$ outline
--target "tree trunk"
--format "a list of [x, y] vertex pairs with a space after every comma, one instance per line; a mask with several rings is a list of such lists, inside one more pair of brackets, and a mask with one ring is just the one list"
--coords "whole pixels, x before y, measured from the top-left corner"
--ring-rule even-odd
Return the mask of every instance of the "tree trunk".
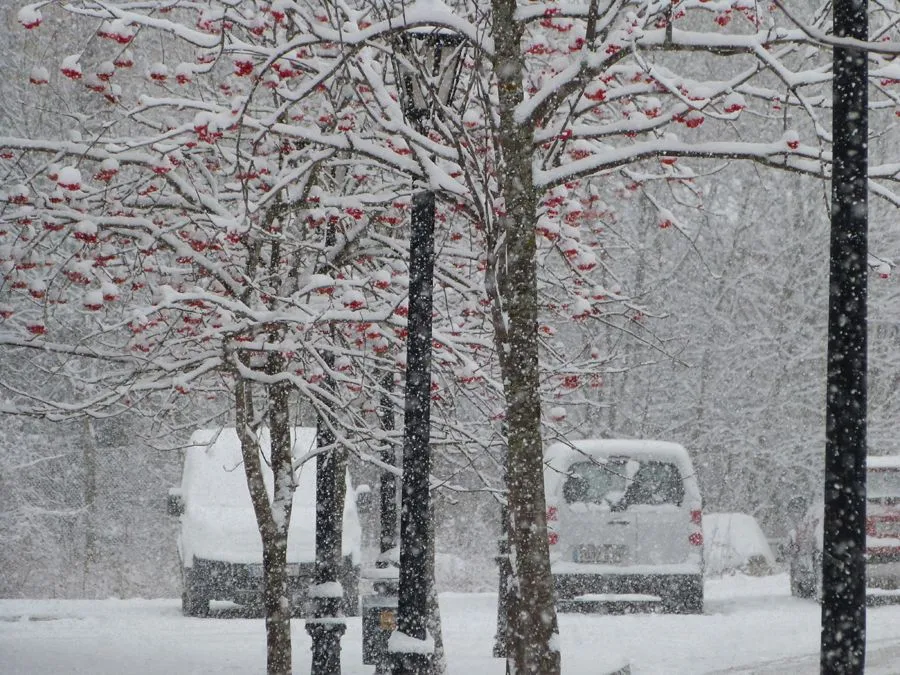
[[[510, 627], [514, 622], [514, 607], [511, 598], [514, 577], [510, 553], [510, 533], [509, 510], [507, 504], [503, 502], [500, 509], [501, 530], [498, 545], [498, 554], [496, 559], [498, 564], [498, 589], [497, 624], [493, 654], [495, 658], [507, 658], [513, 651], [510, 640]], [[504, 470], [503, 483], [507, 483], [506, 474]]]
[[434, 653], [431, 665], [431, 675], [445, 675], [447, 671], [447, 662], [442, 635], [442, 625], [438, 595], [435, 583], [435, 535], [434, 531], [435, 525], [434, 518], [430, 518], [429, 526], [431, 533], [429, 538], [426, 564], [429, 584], [427, 603], [427, 630], [434, 640]]
[[[267, 667], [269, 675], [281, 674], [290, 675], [292, 668], [292, 654], [290, 624], [292, 606], [287, 581], [287, 543], [293, 496], [295, 487], [289, 409], [289, 395], [290, 385], [284, 382], [278, 382], [267, 386], [268, 391], [271, 469], [273, 473], [273, 484], [272, 515], [274, 530], [270, 542], [263, 541], [267, 646]], [[273, 355], [270, 359], [270, 374], [281, 372], [283, 365], [280, 355]]]
[[85, 547], [82, 570], [82, 596], [91, 597], [93, 593], [97, 586], [92, 581], [92, 576], [96, 571], [96, 565], [98, 558], [98, 547], [96, 527], [97, 473], [97, 452], [96, 441], [92, 421], [88, 417], [84, 421], [83, 459], [84, 475], [83, 502], [84, 506]]
[[255, 417], [251, 383], [239, 378], [236, 384], [236, 430], [240, 439], [242, 454], [250, 495], [262, 541], [264, 578], [263, 600], [266, 618], [267, 662], [267, 675], [291, 675], [292, 655], [290, 626], [291, 608], [287, 585], [287, 535], [290, 518], [294, 485], [288, 407], [288, 385], [281, 383], [269, 386], [270, 459], [274, 478], [274, 494], [271, 503], [262, 477], [259, 441], [253, 423]]
[[[385, 553], [397, 546], [397, 478], [392, 472], [383, 470], [380, 479], [380, 553]], [[395, 429], [394, 407], [391, 395], [394, 385], [394, 375], [392, 371], [388, 371], [382, 377], [381, 383], [383, 390], [380, 401], [379, 410], [380, 427], [385, 433], [385, 438], [381, 449], [380, 458], [386, 465], [397, 466], [397, 459], [393, 446], [388, 438]]]
[[[315, 525], [316, 555], [314, 582], [318, 585], [341, 582], [339, 571], [341, 567], [342, 518], [345, 495], [346, 456], [343, 450], [338, 450], [335, 446], [336, 439], [328, 418], [320, 411], [317, 421], [317, 444], [319, 448], [331, 448], [316, 457], [316, 521]], [[324, 596], [313, 597], [313, 616], [306, 624], [306, 629], [312, 639], [311, 675], [339, 675], [341, 671], [341, 637], [345, 630], [345, 623], [339, 619], [344, 616], [342, 597]], [[330, 371], [322, 385], [333, 394], [335, 385], [330, 372], [333, 368], [333, 355], [327, 354], [323, 356]]]
[[493, 320], [506, 396], [508, 433], [507, 479], [511, 551], [514, 563], [514, 587], [511, 595], [513, 624], [509, 626], [512, 650], [507, 655], [507, 672], [519, 674], [554, 675], [561, 672], [553, 583], [550, 567], [543, 476], [543, 452], [541, 434], [541, 405], [539, 393], [538, 310], [535, 234], [537, 199], [532, 172], [532, 129], [515, 118], [516, 107], [523, 102], [522, 24], [515, 19], [516, 0], [493, 0], [495, 46], [494, 67], [498, 83], [500, 109], [498, 182], [503, 201], [500, 223], [502, 239], [492, 271], [496, 284]]

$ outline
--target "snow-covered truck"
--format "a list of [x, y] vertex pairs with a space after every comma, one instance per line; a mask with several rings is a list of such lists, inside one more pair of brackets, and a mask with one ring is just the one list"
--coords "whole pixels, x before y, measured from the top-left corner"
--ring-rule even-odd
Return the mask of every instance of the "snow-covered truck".
[[666, 612], [703, 613], [704, 558], [701, 493], [688, 451], [676, 443], [649, 440], [589, 439], [554, 443], [546, 450], [544, 474], [551, 568], [561, 608], [613, 605], [659, 608]]
[[[251, 501], [243, 464], [239, 439], [234, 428], [196, 431], [186, 452], [181, 486], [169, 489], [169, 514], [181, 516], [177, 545], [182, 567], [182, 608], [185, 615], [202, 616], [208, 614], [211, 600], [225, 600], [248, 606], [261, 606], [263, 582], [262, 543]], [[289, 588], [295, 613], [304, 614], [308, 600], [308, 591], [313, 579], [315, 555], [316, 463], [315, 459], [303, 463], [298, 472], [288, 536], [288, 564]], [[354, 491], [348, 473], [346, 477], [347, 490], [343, 513], [341, 583], [344, 590], [344, 613], [351, 617], [359, 614], [359, 583], [361, 528]], [[293, 430], [294, 456], [300, 458], [313, 448], [316, 441], [316, 429], [298, 427]], [[263, 476], [271, 497], [273, 478], [267, 462], [262, 462]], [[265, 455], [269, 446], [268, 431], [261, 431], [260, 445]]]

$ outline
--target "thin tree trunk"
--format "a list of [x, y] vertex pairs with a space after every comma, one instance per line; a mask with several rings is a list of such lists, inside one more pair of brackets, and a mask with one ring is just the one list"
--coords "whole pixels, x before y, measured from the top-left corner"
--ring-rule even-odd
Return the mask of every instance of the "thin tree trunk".
[[[389, 471], [382, 471], [380, 482], [380, 538], [379, 553], [385, 553], [397, 546], [397, 477]], [[385, 438], [381, 449], [380, 458], [386, 465], [397, 466], [396, 452], [388, 437], [395, 431], [395, 420], [394, 407], [391, 395], [394, 385], [394, 375], [392, 371], [387, 371], [382, 377], [381, 383], [383, 390], [380, 401], [379, 412], [380, 427], [385, 433]]]
[[[317, 420], [317, 444], [319, 448], [331, 448], [316, 457], [316, 497], [315, 550], [316, 558], [314, 580], [315, 585], [331, 584], [342, 581], [339, 572], [341, 568], [342, 518], [346, 485], [345, 481], [346, 461], [345, 450], [335, 447], [336, 438], [328, 418], [320, 411]], [[340, 618], [344, 616], [342, 597], [325, 596], [313, 598], [313, 616], [306, 624], [306, 629], [312, 639], [311, 675], [339, 675], [341, 671], [341, 637], [345, 630], [345, 623]], [[335, 385], [331, 372], [334, 366], [332, 354], [328, 353], [323, 356], [329, 372], [322, 386], [333, 394]]]
[[[290, 675], [292, 668], [292, 653], [290, 627], [292, 604], [287, 582], [287, 541], [295, 484], [294, 480], [289, 403], [290, 384], [278, 382], [268, 386], [269, 419], [271, 464], [274, 486], [272, 503], [273, 535], [269, 542], [264, 542], [264, 565], [267, 644], [267, 667], [269, 675]], [[283, 364], [280, 355], [273, 355], [270, 359], [270, 374], [281, 372]]]
[[98, 549], [96, 531], [97, 469], [97, 449], [93, 426], [90, 419], [86, 418], [84, 422], [84, 438], [83, 455], [84, 477], [83, 497], [84, 509], [85, 544], [84, 556], [82, 564], [82, 593], [83, 597], [89, 597], [88, 589], [97, 585], [90, 583], [96, 568], [96, 563], [98, 559]]
[[516, 20], [516, 0], [493, 0], [495, 46], [494, 70], [497, 75], [500, 107], [499, 144], [501, 159], [498, 181], [505, 213], [500, 218], [502, 237], [492, 273], [496, 283], [493, 319], [506, 395], [508, 434], [507, 480], [511, 547], [514, 575], [510, 632], [512, 649], [507, 655], [507, 671], [514, 674], [557, 675], [561, 669], [552, 576], [550, 570], [543, 477], [543, 451], [541, 433], [541, 405], [539, 392], [538, 307], [535, 228], [537, 201], [532, 172], [532, 129], [515, 118], [516, 107], [523, 102], [522, 23]]
[[255, 417], [251, 383], [239, 377], [235, 387], [236, 408], [236, 430], [241, 443], [242, 456], [251, 499], [261, 537], [263, 552], [264, 584], [263, 599], [266, 617], [267, 675], [291, 675], [292, 657], [290, 626], [291, 607], [287, 589], [287, 570], [286, 566], [287, 536], [292, 500], [293, 482], [287, 384], [276, 384], [270, 388], [270, 410], [269, 421], [271, 438], [270, 457], [275, 483], [274, 499], [270, 502], [262, 475], [259, 443], [254, 425]]
[[445, 675], [447, 671], [447, 661], [442, 636], [442, 625], [438, 595], [435, 582], [435, 554], [434, 517], [429, 524], [431, 531], [428, 547], [427, 558], [427, 576], [429, 584], [427, 603], [427, 629], [434, 641], [434, 653], [431, 668], [432, 675]]

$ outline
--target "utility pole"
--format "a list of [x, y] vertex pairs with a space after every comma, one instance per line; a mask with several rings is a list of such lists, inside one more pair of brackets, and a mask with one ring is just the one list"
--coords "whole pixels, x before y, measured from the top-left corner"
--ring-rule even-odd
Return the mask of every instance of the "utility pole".
[[[835, 46], [833, 50], [833, 153], [826, 412], [826, 440], [822, 582], [821, 674], [826, 675], [860, 675], [864, 674], [866, 631], [866, 538], [867, 370], [867, 194], [868, 88], [867, 53], [863, 49]], [[833, 34], [836, 39], [849, 38], [864, 41], [868, 38], [867, 0], [834, 0]]]

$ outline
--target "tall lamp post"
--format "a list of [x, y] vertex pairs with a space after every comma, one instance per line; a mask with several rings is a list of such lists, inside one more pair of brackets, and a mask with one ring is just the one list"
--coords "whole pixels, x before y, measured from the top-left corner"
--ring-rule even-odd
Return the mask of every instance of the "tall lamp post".
[[[394, 675], [423, 675], [430, 671], [433, 654], [433, 641], [427, 633], [428, 598], [431, 582], [428, 555], [432, 533], [429, 477], [431, 468], [430, 441], [431, 363], [434, 248], [435, 193], [427, 187], [413, 194], [411, 219], [408, 326], [400, 529], [400, 561], [397, 626], [388, 643]], [[407, 32], [401, 35], [395, 47], [398, 81], [404, 114], [419, 133], [425, 133], [433, 113], [435, 100], [449, 105], [458, 78], [461, 61], [461, 38], [454, 34], [432, 30]]]
[[[858, 48], [835, 45], [833, 55], [833, 151], [827, 375], [825, 480], [823, 529], [821, 673], [863, 674], [865, 664], [866, 600], [865, 596], [867, 405], [867, 211], [868, 71], [867, 52]], [[834, 37], [868, 40], [867, 1], [837, 0], [833, 4]]]

